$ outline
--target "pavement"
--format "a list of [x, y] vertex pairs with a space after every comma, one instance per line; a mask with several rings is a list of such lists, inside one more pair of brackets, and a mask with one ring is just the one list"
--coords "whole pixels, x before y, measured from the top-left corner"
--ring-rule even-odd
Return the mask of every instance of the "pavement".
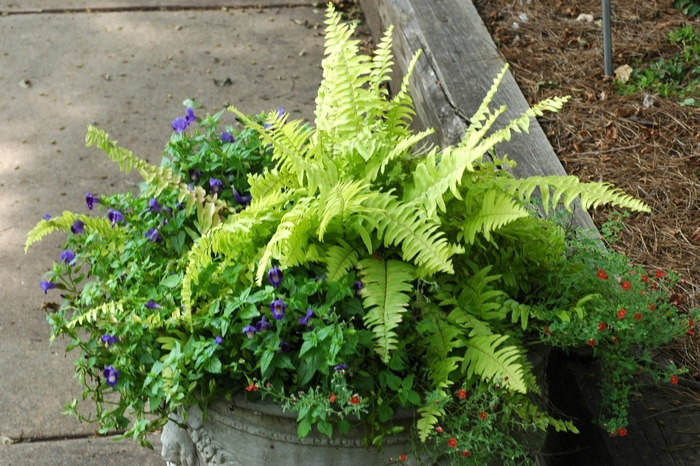
[[59, 255], [65, 236], [57, 232], [23, 252], [27, 232], [46, 214], [58, 215], [64, 210], [86, 213], [85, 192], [104, 194], [134, 189], [138, 174], [125, 175], [97, 149], [84, 147], [86, 124], [97, 125], [138, 156], [157, 164], [171, 133], [171, 119], [184, 114], [183, 100], [191, 98], [205, 105], [195, 112], [200, 117], [234, 104], [246, 113], [272, 110], [280, 106], [294, 117], [313, 121], [314, 101], [321, 76], [323, 6], [314, 7], [311, 0], [253, 0], [225, 0], [226, 7], [213, 0], [0, 0], [0, 284], [0, 466], [50, 465], [162, 465], [159, 438], [151, 438], [155, 451], [141, 448], [137, 442], [95, 437], [96, 427], [60, 413], [67, 402], [80, 395], [81, 389], [73, 376], [73, 353], [66, 355], [64, 340], [49, 345], [49, 329], [41, 303], [61, 301], [56, 290], [44, 296], [38, 283]]

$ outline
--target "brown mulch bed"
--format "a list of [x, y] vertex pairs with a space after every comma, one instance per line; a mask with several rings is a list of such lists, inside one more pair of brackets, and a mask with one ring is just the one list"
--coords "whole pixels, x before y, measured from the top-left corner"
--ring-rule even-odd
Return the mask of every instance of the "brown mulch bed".
[[[540, 123], [567, 172], [587, 181], [607, 181], [646, 202], [653, 210], [653, 214], [633, 214], [625, 220], [625, 227], [613, 247], [648, 269], [673, 269], [685, 279], [673, 297], [682, 308], [700, 308], [700, 109], [680, 106], [675, 100], [651, 96], [653, 105], [644, 106], [645, 92], [621, 97], [613, 80], [604, 76], [602, 29], [597, 24], [576, 20], [581, 13], [592, 14], [597, 21], [602, 16], [600, 0], [582, 0], [575, 2], [556, 0], [474, 0], [478, 10], [526, 98], [531, 104], [552, 96], [570, 95], [571, 99], [561, 112], [540, 119]], [[618, 0], [612, 3], [613, 53], [613, 68], [626, 64], [633, 66], [633, 57], [641, 57], [645, 64], [675, 54], [679, 49], [667, 42], [668, 33], [694, 21], [673, 8], [671, 1]], [[678, 362], [689, 368], [691, 377], [700, 378], [700, 338], [689, 336], [665, 350]], [[609, 218], [611, 210], [602, 208], [590, 213], [598, 227]]]

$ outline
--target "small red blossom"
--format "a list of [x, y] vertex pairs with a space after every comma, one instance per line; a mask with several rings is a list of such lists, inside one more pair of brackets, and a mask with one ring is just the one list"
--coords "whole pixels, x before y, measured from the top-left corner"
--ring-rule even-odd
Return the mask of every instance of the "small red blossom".
[[677, 375], [671, 375], [670, 378], [670, 383], [674, 385], [678, 384], [678, 379]]
[[624, 319], [627, 311], [623, 308], [621, 308], [617, 313], [617, 317], [620, 319]]
[[331, 394], [331, 395], [329, 399], [330, 403], [334, 403], [336, 399], [336, 395], [335, 394]]
[[592, 346], [592, 347], [596, 345], [596, 340], [594, 339], [589, 339], [588, 341], [588, 345]]
[[444, 432], [443, 428], [439, 427], [441, 426], [437, 426], [436, 425], [435, 430], [437, 433], [442, 433]]
[[452, 437], [448, 440], [448, 445], [450, 448], [454, 448], [457, 446], [457, 442], [456, 438]]
[[617, 435], [618, 434], [614, 431], [610, 431], [612, 432], [609, 432], [610, 437], [616, 437]]
[[259, 387], [253, 382], [252, 382], [246, 387], [246, 391], [251, 392], [249, 391], [253, 391], [257, 392]]
[[462, 389], [459, 389], [457, 394], [459, 399], [464, 399], [467, 397], [467, 393], [466, 390]]
[[470, 457], [471, 456], [471, 452], [468, 450], [464, 450], [461, 452], [462, 456], [466, 457]]
[[545, 334], [550, 335], [551, 333], [549, 326], [546, 326], [544, 332], [545, 330]]
[[660, 279], [666, 276], [668, 274], [665, 272], [660, 270], [656, 270], [655, 273], [655, 277], [658, 279]]
[[655, 305], [652, 303], [649, 304], [649, 308], [651, 311], [655, 311]]
[[622, 281], [621, 284], [622, 289], [624, 290], [628, 290], [631, 288], [632, 284], [628, 281]]
[[617, 429], [617, 434], [621, 437], [623, 437], [627, 435], [627, 431], [625, 427], [622, 427]]
[[649, 277], [647, 275], [643, 274], [641, 276], [642, 281], [646, 283], [648, 283], [649, 279]]
[[634, 317], [635, 320], [641, 320], [642, 316], [642, 314], [640, 313], [636, 313]]
[[619, 341], [618, 337], [613, 337], [612, 339], [612, 343], [615, 343]]
[[405, 454], [401, 454], [399, 457], [399, 459], [401, 462], [405, 462], [407, 460], [407, 456]]
[[689, 328], [687, 332], [688, 335], [694, 335], [695, 333], [693, 329], [691, 328]]
[[356, 405], [360, 403], [360, 398], [358, 395], [354, 395], [350, 397], [350, 402], [352, 405]]
[[487, 413], [483, 412], [481, 412], [479, 416], [481, 420], [485, 420], [487, 417], [488, 416]]
[[608, 278], [609, 278], [607, 274], [604, 270], [601, 269], [597, 271], [597, 276], [599, 279], [608, 280]]
[[605, 322], [600, 322], [599, 321], [598, 326], [599, 331], [604, 331], [606, 329], [606, 325]]

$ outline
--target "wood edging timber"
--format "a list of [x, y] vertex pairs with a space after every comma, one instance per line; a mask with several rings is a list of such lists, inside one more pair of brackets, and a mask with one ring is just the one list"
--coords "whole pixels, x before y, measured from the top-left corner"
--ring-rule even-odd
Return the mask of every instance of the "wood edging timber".
[[[393, 24], [393, 52], [396, 67], [391, 89], [397, 89], [414, 54], [420, 49], [423, 53], [415, 67], [410, 83], [412, 96], [417, 114], [414, 120], [415, 129], [435, 128], [434, 142], [442, 147], [458, 143], [469, 124], [468, 119], [476, 110], [505, 64], [471, 0], [359, 0], [376, 44], [388, 27]], [[512, 171], [515, 177], [557, 175], [567, 175], [538, 122], [532, 119], [529, 134], [513, 132], [511, 140], [496, 145], [497, 156], [507, 155], [518, 164]], [[507, 111], [500, 118], [501, 125], [520, 115], [530, 107], [509, 70], [495, 95], [493, 105], [507, 105]], [[576, 200], [574, 207], [573, 224], [586, 229], [596, 229], [591, 217]]]

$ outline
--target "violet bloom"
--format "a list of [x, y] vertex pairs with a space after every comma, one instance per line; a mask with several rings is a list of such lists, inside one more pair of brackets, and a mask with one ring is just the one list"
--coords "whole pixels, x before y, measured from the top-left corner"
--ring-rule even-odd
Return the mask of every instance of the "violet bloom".
[[355, 281], [354, 284], [353, 288], [355, 291], [354, 295], [358, 298], [361, 298], [360, 289], [361, 291], [364, 287], [363, 283], [362, 282], [358, 280], [359, 281]]
[[124, 217], [122, 213], [116, 210], [110, 209], [109, 208], [108, 214], [108, 218], [112, 226], [113, 229], [117, 222], [119, 222], [124, 221]]
[[225, 143], [233, 143], [234, 141], [234, 139], [232, 135], [227, 131], [223, 131], [220, 137], [221, 141]]
[[252, 339], [257, 331], [255, 327], [251, 325], [249, 325], [243, 328], [243, 333], [247, 335], [249, 339]]
[[72, 265], [72, 263], [75, 259], [76, 255], [71, 250], [67, 249], [68, 250], [65, 250], [60, 254], [59, 259], [66, 264], [71, 265]]
[[194, 182], [198, 181], [201, 176], [202, 176], [202, 172], [199, 170], [194, 169], [190, 169], [189, 171], [189, 175], [190, 179]]
[[161, 212], [162, 208], [162, 206], [161, 206], [156, 198], [153, 198], [149, 200], [149, 211], [154, 212], [152, 213], [157, 213]]
[[47, 281], [41, 281], [40, 284], [40, 286], [46, 295], [49, 289], [52, 289], [57, 288], [57, 284]]
[[189, 125], [189, 123], [186, 118], [181, 117], [177, 117], [172, 121], [171, 126], [174, 131], [178, 133], [182, 133]]
[[97, 198], [90, 194], [92, 193], [87, 192], [86, 195], [86, 203], [89, 210], [92, 210], [95, 202], [99, 203], [99, 199]]
[[115, 344], [119, 341], [118, 337], [107, 334], [105, 334], [101, 336], [101, 341], [104, 342], [107, 347], [108, 347]]
[[326, 280], [326, 274], [324, 273], [319, 277], [315, 277], [315, 282], [318, 282], [320, 280], [321, 282], [325, 282]]
[[152, 298], [148, 303], [146, 303], [145, 307], [151, 309], [158, 309], [162, 307], [156, 303], [155, 302]]
[[334, 370], [337, 371], [343, 371], [348, 369], [348, 366], [344, 363], [339, 363], [338, 365], [334, 366]]
[[289, 344], [286, 342], [282, 340], [280, 342], [280, 349], [282, 353], [288, 353], [290, 349]]
[[209, 182], [210, 186], [212, 192], [218, 194], [221, 190], [223, 186], [223, 183], [219, 180], [215, 178], [210, 178]]
[[273, 287], [277, 287], [281, 285], [283, 277], [283, 272], [276, 266], [273, 267], [273, 268], [268, 271], [268, 279], [270, 283], [271, 283]]
[[215, 343], [218, 345], [221, 345], [223, 341], [223, 338], [221, 336], [217, 336], [215, 339]]
[[76, 219], [72, 225], [71, 228], [71, 232], [74, 234], [80, 234], [84, 233], [84, 229], [85, 223], [80, 220]]
[[261, 320], [256, 323], [255, 327], [257, 332], [263, 332], [272, 328], [272, 327], [271, 323], [267, 321], [265, 316], [262, 316]]
[[149, 240], [147, 241], [155, 242], [153, 243], [158, 242], [162, 240], [162, 238], [159, 232], [156, 228], [152, 227], [144, 233], [144, 236]]
[[46, 213], [43, 217], [43, 219], [48, 221], [49, 220], [52, 218], [51, 215], [47, 214]]
[[237, 204], [245, 205], [249, 204], [252, 199], [252, 195], [240, 195], [237, 190], [236, 191], [234, 187], [233, 192], [234, 198]]
[[317, 317], [311, 309], [312, 308], [308, 308], [305, 317], [298, 319], [298, 324], [300, 325], [304, 325], [308, 327], [309, 327], [309, 322], [311, 318]]
[[103, 374], [106, 380], [107, 384], [113, 387], [117, 385], [119, 374], [120, 376], [120, 371], [116, 369], [111, 365], [104, 368]]
[[279, 321], [283, 319], [286, 311], [286, 304], [279, 298], [273, 300], [270, 306], [270, 310], [274, 318]]
[[198, 120], [197, 119], [192, 108], [187, 108], [185, 114], [186, 114], [185, 119], [187, 121], [187, 125], [194, 123]]

